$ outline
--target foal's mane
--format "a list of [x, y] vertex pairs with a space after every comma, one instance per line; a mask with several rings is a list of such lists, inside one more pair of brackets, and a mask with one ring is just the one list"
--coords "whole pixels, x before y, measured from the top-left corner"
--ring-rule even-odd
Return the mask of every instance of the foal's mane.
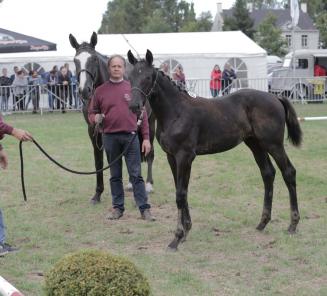
[[[172, 86], [179, 90], [179, 92], [187, 94], [189, 97], [189, 95], [185, 89], [186, 88], [183, 88], [179, 85], [173, 80], [172, 79], [171, 77], [165, 74], [158, 68], [153, 65], [152, 64], [153, 69], [158, 72], [160, 73], [161, 77], [166, 79], [170, 82]], [[142, 59], [138, 62], [142, 62], [146, 63], [148, 62], [144, 59]]]

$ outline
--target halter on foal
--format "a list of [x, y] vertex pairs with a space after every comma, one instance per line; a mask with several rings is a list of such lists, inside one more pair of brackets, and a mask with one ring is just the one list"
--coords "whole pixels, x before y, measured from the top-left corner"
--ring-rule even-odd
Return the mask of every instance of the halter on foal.
[[289, 192], [291, 211], [291, 222], [288, 229], [289, 233], [294, 233], [300, 218], [298, 209], [296, 187], [296, 171], [289, 159], [284, 149], [284, 132], [286, 123], [289, 137], [293, 145], [297, 146], [301, 144], [302, 134], [295, 111], [289, 101], [284, 98], [278, 98], [270, 93], [249, 89], [244, 89], [219, 99], [193, 98], [173, 84], [169, 78], [158, 72], [153, 66], [153, 54], [148, 50], [146, 54], [146, 60], [138, 61], [129, 50], [128, 54], [129, 62], [134, 65], [130, 78], [132, 86], [132, 99], [130, 107], [134, 112], [138, 112], [148, 99], [152, 109], [157, 119], [157, 139], [166, 154], [174, 178], [176, 190], [176, 200], [178, 211], [178, 221], [174, 239], [169, 245], [170, 249], [176, 250], [180, 242], [184, 241], [192, 225], [188, 206], [187, 195], [192, 163], [196, 156], [227, 151], [244, 142], [251, 150], [261, 173], [265, 188], [264, 199], [264, 205], [261, 220], [256, 228], [262, 231], [271, 219], [271, 215], [275, 170], [269, 157], [272, 156], [281, 171]]

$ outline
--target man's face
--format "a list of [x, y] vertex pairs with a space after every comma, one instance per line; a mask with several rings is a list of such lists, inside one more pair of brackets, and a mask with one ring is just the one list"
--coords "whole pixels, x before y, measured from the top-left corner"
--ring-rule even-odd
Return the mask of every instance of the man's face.
[[5, 68], [3, 68], [2, 71], [3, 76], [7, 76], [7, 69]]
[[67, 68], [63, 67], [61, 70], [61, 72], [63, 76], [67, 75]]
[[124, 61], [120, 58], [118, 57], [116, 57], [112, 59], [109, 66], [109, 70], [110, 78], [112, 78], [114, 80], [121, 80], [123, 77], [125, 69], [124, 65]]

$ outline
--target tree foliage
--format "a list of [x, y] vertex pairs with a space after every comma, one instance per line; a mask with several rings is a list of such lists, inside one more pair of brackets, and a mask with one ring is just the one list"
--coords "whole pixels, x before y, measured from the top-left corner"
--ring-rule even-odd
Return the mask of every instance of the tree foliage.
[[102, 23], [98, 33], [149, 33], [191, 31], [210, 31], [212, 24], [212, 17], [210, 13], [202, 13], [200, 17], [197, 19], [194, 9], [194, 4], [183, 0], [115, 0], [108, 2], [107, 10], [103, 16]]
[[283, 4], [282, 1], [278, 0], [248, 0], [247, 2], [252, 4], [254, 9], [271, 9], [278, 8], [282, 7]]
[[272, 14], [268, 14], [266, 18], [263, 21], [258, 27], [258, 31], [255, 35], [255, 41], [262, 47], [267, 51], [268, 55], [273, 55], [282, 56], [286, 54], [287, 50], [287, 42], [281, 34], [282, 31], [276, 26], [276, 17]]
[[233, 7], [233, 16], [229, 18], [225, 18], [224, 21], [223, 31], [232, 31], [239, 30], [243, 32], [245, 34], [252, 39], [253, 39], [254, 33], [255, 31], [253, 26], [254, 22], [251, 18], [249, 12], [247, 8], [247, 1], [245, 0], [236, 0], [236, 1]]
[[326, 10], [319, 14], [319, 15], [316, 20], [316, 26], [320, 31], [320, 41], [323, 48], [327, 48], [327, 12]]

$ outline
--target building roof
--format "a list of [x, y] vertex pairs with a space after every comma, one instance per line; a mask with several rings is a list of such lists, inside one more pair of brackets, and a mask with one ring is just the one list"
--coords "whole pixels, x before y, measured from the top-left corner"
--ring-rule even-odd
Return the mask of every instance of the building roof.
[[[286, 25], [291, 23], [290, 9], [262, 9], [260, 10], [254, 10], [250, 12], [250, 16], [254, 21], [254, 26], [255, 30], [259, 26], [269, 13], [275, 15], [277, 19], [276, 20], [276, 25], [277, 27], [281, 27], [286, 26]], [[303, 30], [317, 30], [315, 27], [313, 22], [310, 16], [306, 13], [300, 10], [299, 19], [299, 21], [297, 27]], [[233, 16], [233, 10], [235, 9], [229, 9], [227, 10], [223, 10], [223, 14], [224, 18]]]

